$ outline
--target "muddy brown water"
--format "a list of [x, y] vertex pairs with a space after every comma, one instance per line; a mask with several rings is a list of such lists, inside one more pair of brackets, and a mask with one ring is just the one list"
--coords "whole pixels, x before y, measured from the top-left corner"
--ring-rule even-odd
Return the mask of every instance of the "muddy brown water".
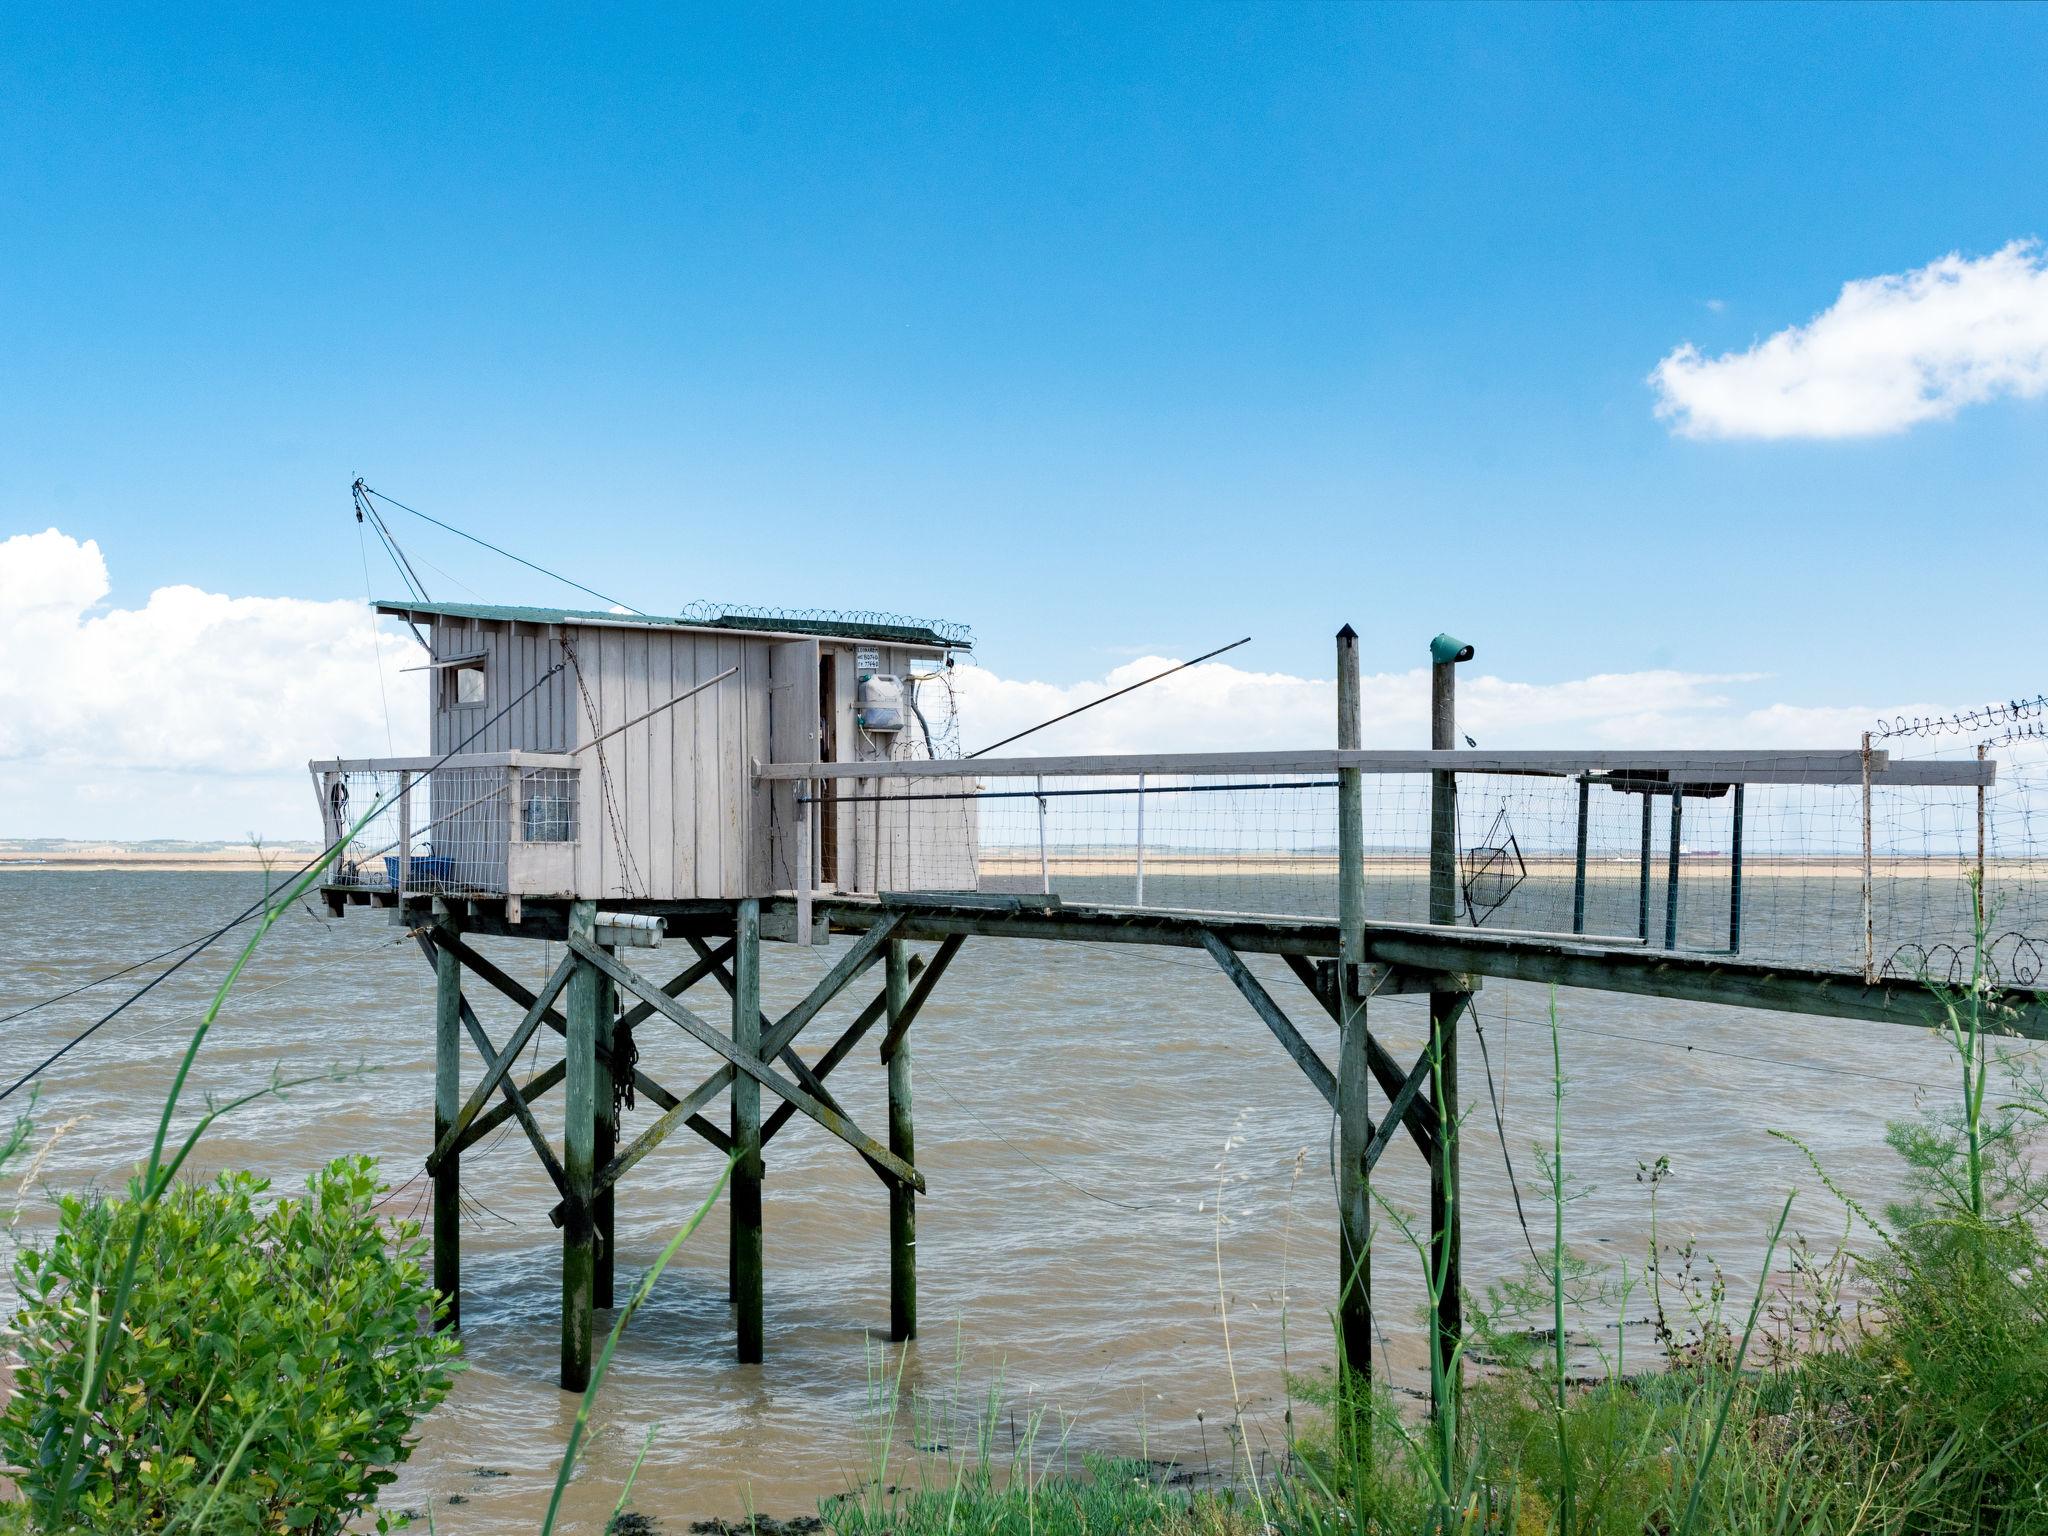
[[[970, 940], [919, 1021], [913, 1043], [919, 1161], [931, 1188], [919, 1207], [922, 1338], [901, 1362], [904, 1388], [977, 1403], [999, 1382], [998, 1453], [1043, 1411], [1043, 1442], [1220, 1469], [1230, 1458], [1231, 1362], [1252, 1447], [1284, 1446], [1285, 1373], [1326, 1368], [1336, 1264], [1328, 1110], [1210, 961], [1197, 953]], [[872, 1397], [888, 1314], [885, 1191], [847, 1149], [799, 1118], [769, 1148], [765, 1203], [767, 1363], [733, 1364], [722, 1210], [714, 1211], [636, 1317], [601, 1392], [563, 1529], [598, 1532], [644, 1442], [633, 1506], [679, 1532], [695, 1517], [799, 1513], [868, 1475]], [[1783, 1193], [1799, 1186], [1794, 1224], [1823, 1242], [1841, 1231], [1841, 1212], [1774, 1128], [1798, 1133], [1852, 1194], [1882, 1198], [1897, 1182], [1884, 1123], [1954, 1086], [1950, 1053], [1925, 1031], [1567, 991], [1557, 996], [1567, 1078], [1565, 1162], [1588, 1193], [1569, 1210], [1569, 1240], [1588, 1256], [1642, 1263], [1648, 1206], [1637, 1165], [1667, 1155], [1674, 1170], [1660, 1197], [1670, 1239], [1695, 1235], [1745, 1295]], [[340, 921], [297, 911], [272, 933], [205, 1049], [191, 1095], [334, 1065], [364, 1072], [264, 1102], [219, 1124], [197, 1156], [204, 1168], [249, 1167], [292, 1189], [329, 1157], [370, 1151], [398, 1189], [388, 1209], [419, 1215], [432, 1095], [431, 972], [381, 913], [356, 908]], [[556, 1388], [559, 1239], [545, 1218], [553, 1192], [517, 1131], [465, 1159], [464, 1343], [468, 1366], [385, 1502], [424, 1513], [447, 1533], [537, 1529], [578, 1402]], [[146, 1149], [176, 1059], [229, 955], [223, 945], [48, 1072], [35, 1110], [42, 1171], [18, 1198], [17, 1245], [48, 1230], [52, 1191], [118, 1183]], [[249, 874], [0, 872], [0, 1015], [204, 929], [260, 893]], [[1478, 1005], [1514, 1169], [1530, 1201], [1551, 1116], [1547, 992], [1490, 982]], [[1480, 1051], [1466, 1038], [1465, 1232], [1469, 1282], [1506, 1276], [1527, 1258]], [[721, 1160], [681, 1133], [626, 1180], [617, 1206], [621, 1297], [714, 1182]], [[1417, 1265], [1386, 1233], [1374, 1269], [1385, 1365], [1412, 1387], [1419, 1362]], [[114, 985], [0, 1027], [0, 1063], [11, 1080], [120, 996]], [[641, 1030], [644, 1068], [677, 1089], [710, 1070], [710, 1056], [678, 1030]], [[838, 951], [767, 947], [764, 995], [787, 1007]], [[855, 1118], [882, 1127], [883, 1075], [867, 1043], [832, 1080]], [[1382, 1161], [1376, 1185], [1397, 1207], [1427, 1208], [1422, 1165], [1404, 1142]], [[1326, 1058], [1333, 1032], [1278, 963], [1253, 962]], [[1407, 1056], [1425, 1027], [1418, 1000], [1375, 1004], [1376, 1027]], [[537, 985], [560, 950], [504, 941], [485, 945], [515, 974]], [[804, 1038], [814, 1054], [857, 1003], [849, 993]], [[510, 1026], [509, 1004], [477, 998], [499, 1040]]]

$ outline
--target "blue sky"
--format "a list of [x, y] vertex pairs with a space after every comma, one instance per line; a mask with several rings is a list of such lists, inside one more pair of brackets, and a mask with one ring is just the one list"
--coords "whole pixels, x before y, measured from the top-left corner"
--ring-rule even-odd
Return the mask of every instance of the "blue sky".
[[[362, 599], [350, 478], [495, 537], [648, 610], [702, 598], [890, 609], [972, 622], [988, 667], [1064, 685], [1145, 653], [1182, 657], [1250, 632], [1245, 666], [1326, 677], [1331, 632], [1355, 622], [1373, 666], [1408, 667], [1438, 628], [1463, 633], [1502, 674], [1537, 683], [1653, 668], [1772, 674], [1769, 699], [1811, 706], [1966, 701], [2048, 688], [2029, 568], [2048, 471], [2048, 399], [2006, 394], [1889, 435], [1771, 441], [1685, 436], [1656, 415], [1649, 371], [1684, 342], [1716, 357], [1814, 319], [1850, 283], [2048, 233], [2047, 16], [2029, 8], [794, 7], [589, 14], [529, 7], [294, 9], [13, 9], [0, 22], [0, 537], [52, 527], [100, 545], [117, 607], [179, 582], [230, 595]], [[406, 527], [437, 595], [557, 596], [518, 569]]]

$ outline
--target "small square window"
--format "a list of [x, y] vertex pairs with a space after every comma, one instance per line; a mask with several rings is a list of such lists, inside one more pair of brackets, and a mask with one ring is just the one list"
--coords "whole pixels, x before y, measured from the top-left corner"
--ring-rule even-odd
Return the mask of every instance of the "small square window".
[[453, 701], [458, 706], [481, 706], [486, 700], [485, 672], [482, 664], [466, 664], [453, 669]]

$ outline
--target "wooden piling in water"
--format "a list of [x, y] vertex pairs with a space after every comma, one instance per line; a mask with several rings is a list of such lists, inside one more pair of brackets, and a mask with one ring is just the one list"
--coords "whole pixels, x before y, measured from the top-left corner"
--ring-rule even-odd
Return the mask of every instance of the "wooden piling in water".
[[1639, 866], [1638, 939], [1647, 944], [1650, 932], [1650, 885], [1652, 858], [1652, 832], [1653, 796], [1646, 786], [1641, 792], [1642, 796]]
[[[1435, 1271], [1441, 1285], [1437, 1306], [1439, 1360], [1453, 1397], [1461, 1357], [1457, 1347], [1462, 1334], [1461, 1255], [1461, 1214], [1458, 1197], [1458, 1023], [1470, 999], [1469, 991], [1432, 989], [1430, 995], [1431, 1098], [1438, 1128], [1430, 1159], [1431, 1227]], [[1430, 919], [1433, 924], [1456, 924], [1459, 892], [1455, 774], [1441, 771], [1432, 775]], [[1432, 750], [1455, 749], [1455, 659], [1435, 659], [1432, 668]]]
[[[915, 1146], [912, 1113], [911, 1050], [907, 1030], [897, 1028], [906, 1018], [910, 997], [908, 950], [903, 940], [890, 939], [887, 944], [885, 959], [885, 995], [891, 1047], [886, 1056], [889, 1150], [908, 1164], [915, 1165]], [[907, 1184], [893, 1183], [889, 1186], [891, 1339], [900, 1342], [917, 1337], [916, 1225], [915, 1190]]]
[[[1339, 1065], [1337, 1075], [1339, 1135], [1338, 1186], [1340, 1229], [1338, 1309], [1340, 1432], [1347, 1436], [1362, 1431], [1372, 1364], [1369, 1149], [1374, 1133], [1368, 1086], [1371, 1079], [1366, 998], [1359, 983], [1365, 958], [1362, 776], [1357, 769], [1339, 768], [1338, 797], [1340, 957], [1338, 967]], [[1362, 741], [1358, 636], [1348, 623], [1337, 635], [1338, 746], [1346, 751], [1358, 749]]]
[[1591, 781], [1589, 775], [1580, 774], [1578, 781], [1575, 862], [1572, 931], [1576, 935], [1584, 932], [1588, 852], [1588, 818]]
[[[616, 1039], [617, 990], [608, 977], [598, 977], [594, 1017], [594, 1108], [592, 1132], [593, 1169], [602, 1169], [610, 1163], [617, 1150], [617, 1093], [613, 1064]], [[609, 1184], [592, 1198], [592, 1222], [594, 1247], [593, 1303], [596, 1308], [609, 1309], [615, 1305], [615, 1259], [614, 1244], [616, 1184]]]
[[[461, 1112], [462, 991], [460, 962], [449, 948], [437, 948], [435, 953], [436, 1061], [434, 1116], [434, 1145], [438, 1147]], [[439, 1326], [450, 1329], [459, 1328], [460, 1274], [460, 1199], [459, 1154], [446, 1156], [433, 1178], [433, 1259], [435, 1288], [447, 1304]]]
[[1675, 950], [1678, 941], [1683, 802], [1683, 786], [1675, 781], [1671, 787], [1670, 825], [1667, 852], [1667, 879], [1664, 946], [1666, 950]]
[[[564, 1149], [563, 1164], [566, 1180], [563, 1245], [560, 1383], [564, 1390], [580, 1392], [587, 1388], [591, 1369], [595, 1272], [592, 1187], [595, 1168], [595, 1136], [598, 1063], [596, 1053], [601, 975], [578, 955], [566, 986]], [[568, 915], [568, 936], [588, 942], [594, 938], [596, 907], [591, 901], [572, 902]]]
[[[744, 1072], [737, 1074], [731, 1088], [733, 1145], [737, 1160], [730, 1183], [731, 1232], [730, 1261], [739, 1362], [759, 1363], [764, 1353], [761, 1112], [759, 1080]], [[732, 1040], [737, 1051], [758, 1059], [762, 1045], [760, 1004], [760, 901], [749, 897], [738, 902], [733, 963], [735, 984], [732, 1000]]]
[[1741, 945], [1743, 840], [1744, 834], [1745, 784], [1735, 783], [1732, 794], [1728, 951], [1731, 955], [1739, 953]]

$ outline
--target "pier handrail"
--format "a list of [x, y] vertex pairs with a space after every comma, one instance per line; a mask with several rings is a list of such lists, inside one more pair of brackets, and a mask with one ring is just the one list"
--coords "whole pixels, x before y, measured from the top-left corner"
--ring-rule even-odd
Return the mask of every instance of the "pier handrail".
[[573, 754], [514, 751], [462, 754], [443, 757], [426, 756], [315, 760], [309, 761], [308, 768], [311, 773], [423, 772], [432, 769], [451, 769], [509, 767], [545, 769], [578, 767], [577, 757]]
[[1097, 754], [1079, 756], [795, 763], [755, 762], [755, 776], [762, 781], [804, 781], [861, 778], [980, 778], [1331, 773], [1352, 768], [1366, 774], [1465, 773], [1559, 777], [1632, 771], [1664, 775], [1667, 783], [1778, 783], [1861, 786], [1866, 773], [1885, 786], [1975, 787], [1995, 782], [1996, 761], [1893, 761], [1885, 751], [1873, 751], [1849, 750], [1477, 751], [1303, 749], [1212, 753]]

